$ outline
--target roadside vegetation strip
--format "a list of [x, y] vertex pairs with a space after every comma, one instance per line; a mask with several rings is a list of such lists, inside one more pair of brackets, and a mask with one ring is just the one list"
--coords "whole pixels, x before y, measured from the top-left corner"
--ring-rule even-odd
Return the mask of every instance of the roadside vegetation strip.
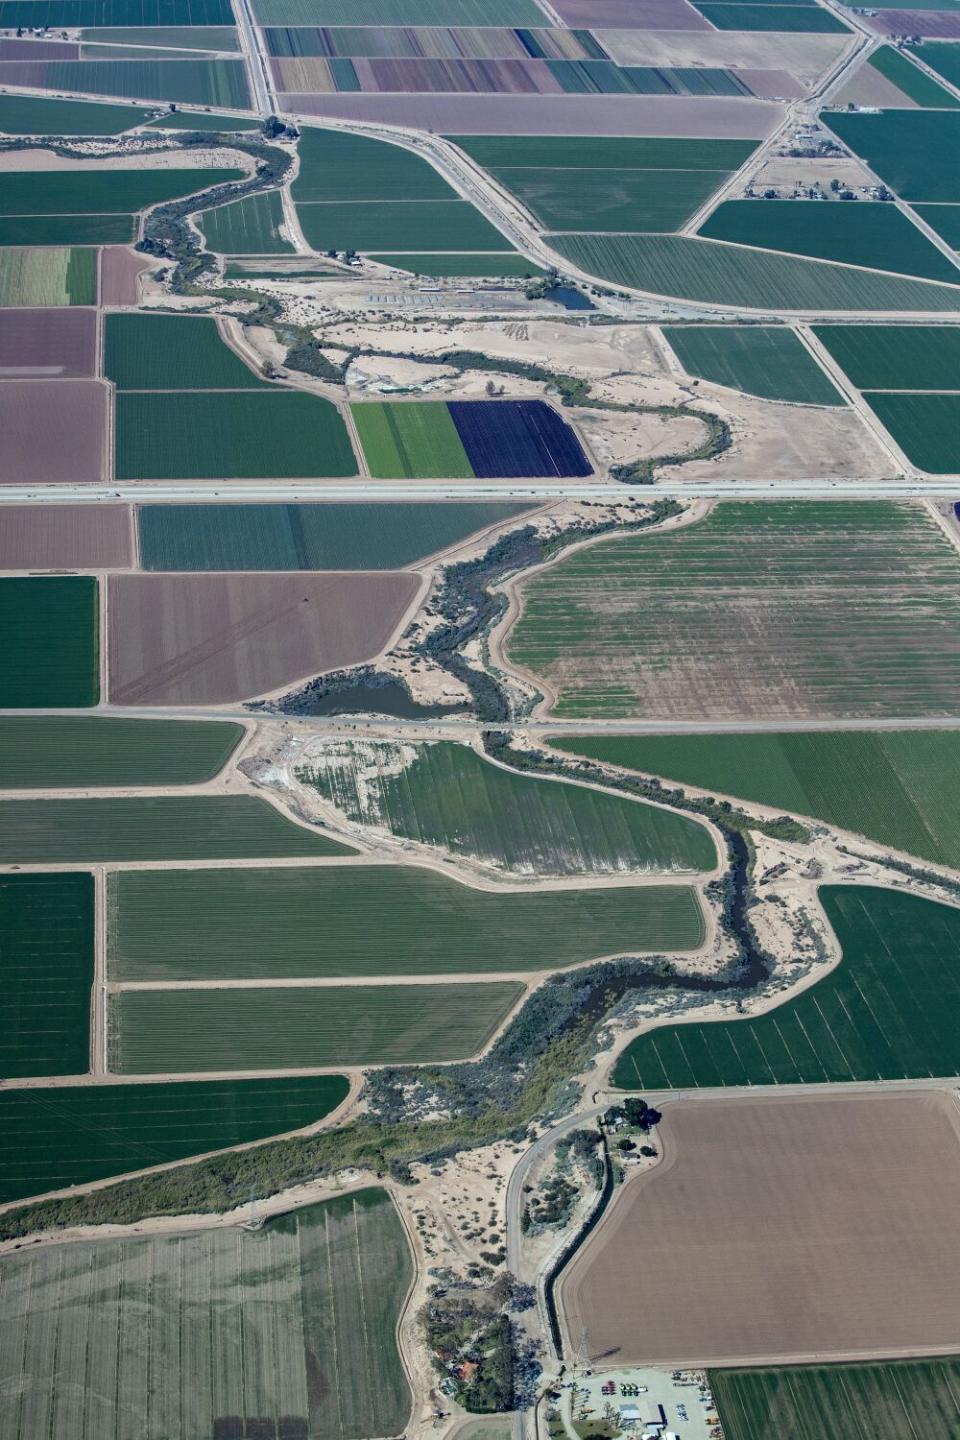
[[451, 742], [418, 743], [330, 739], [324, 752], [314, 746], [296, 778], [312, 786], [350, 822], [385, 829], [393, 834], [513, 872], [549, 876], [664, 872], [677, 875], [714, 869], [718, 859], [709, 832], [698, 823], [656, 807], [613, 796], [590, 787], [539, 780], [492, 764], [467, 745]]
[[197, 795], [26, 800], [0, 800], [0, 864], [122, 863], [126, 861], [339, 856], [353, 853], [349, 847], [287, 819], [269, 803], [254, 796]]
[[242, 725], [232, 722], [144, 720], [95, 716], [7, 716], [0, 716], [0, 789], [49, 789], [94, 786], [135, 786], [197, 784], [212, 779], [223, 768], [244, 734]]
[[755, 1018], [663, 1026], [638, 1037], [622, 1053], [613, 1072], [613, 1084], [626, 1089], [659, 1089], [860, 1081], [954, 1075], [960, 1071], [960, 910], [918, 897], [876, 887], [831, 885], [820, 888], [820, 898], [844, 955], [838, 967], [800, 995]]
[[834, 311], [923, 312], [955, 311], [960, 303], [960, 288], [864, 270], [834, 263], [757, 250], [744, 246], [679, 235], [611, 235], [559, 233], [550, 235], [551, 247], [584, 271], [616, 284], [667, 296], [713, 304], [777, 311]]
[[[913, 64], [903, 51], [890, 45], [884, 45], [869, 57], [870, 66], [888, 79], [905, 95], [916, 104], [924, 108], [954, 109], [960, 107], [960, 101], [944, 87], [936, 82], [917, 65]], [[936, 70], [930, 53], [935, 47], [915, 47], [908, 47], [909, 51]]]
[[213, 168], [179, 167], [139, 169], [132, 167], [126, 169], [43, 171], [25, 170], [6, 174], [0, 196], [0, 216], [128, 213], [242, 178], [246, 172], [236, 168]]
[[567, 736], [550, 742], [554, 749], [779, 810], [810, 816], [901, 851], [945, 866], [960, 867], [960, 730], [755, 732], [657, 736]]
[[171, 130], [182, 130], [202, 132], [220, 132], [253, 131], [259, 129], [260, 122], [258, 117], [252, 116], [244, 117], [178, 110], [177, 112], [165, 114], [160, 118], [150, 122], [151, 128]]
[[523, 983], [493, 980], [485, 983], [324, 987], [120, 991], [111, 996], [109, 1012], [109, 1055], [112, 1071], [125, 1075], [367, 1065], [462, 1060], [478, 1052], [524, 993]]
[[700, 325], [662, 326], [662, 332], [688, 374], [763, 398], [800, 404], [838, 406], [846, 403], [833, 383], [817, 363], [794, 331], [786, 327]]
[[949, 475], [960, 474], [960, 393], [899, 393], [865, 392], [863, 397], [911, 462], [921, 470], [934, 474]]
[[960, 707], [960, 559], [928, 511], [904, 501], [721, 502], [701, 521], [668, 533], [628, 536], [581, 548], [521, 585], [522, 612], [506, 639], [507, 656], [557, 696], [550, 709], [557, 718], [632, 718], [723, 720], [955, 715]]
[[813, 332], [856, 387], [865, 390], [960, 390], [960, 327], [940, 324], [873, 324], [869, 325], [817, 325]]
[[295, 247], [280, 233], [285, 220], [281, 197], [279, 191], [265, 191], [232, 203], [203, 212], [198, 218], [198, 224], [206, 238], [208, 249], [224, 255], [252, 255], [293, 253]]
[[367, 402], [351, 405], [351, 412], [371, 475], [379, 478], [472, 478], [474, 473], [447, 405], [442, 402], [415, 401], [407, 403]]
[[[343, 1102], [350, 1086], [339, 1074], [326, 1076], [196, 1082], [92, 1084], [0, 1090], [0, 1203], [80, 1185], [222, 1149], [313, 1125]], [[237, 1204], [250, 1197], [237, 1193]]]
[[724, 201], [714, 210], [697, 232], [704, 238], [838, 262], [954, 284], [960, 283], [960, 268], [941, 251], [895, 205], [878, 201], [857, 203], [750, 199]]
[[97, 301], [96, 253], [91, 249], [6, 247], [0, 250], [0, 307], [15, 307], [75, 305], [94, 305]]
[[846, 144], [869, 165], [894, 192], [907, 201], [960, 202], [960, 174], [953, 161], [960, 145], [960, 112], [916, 109], [898, 109], [870, 112], [825, 111], [822, 120]]
[[0, 636], [3, 646], [3, 662], [0, 666], [0, 708], [76, 708], [95, 705], [99, 698], [98, 587], [96, 578], [84, 576], [23, 577], [0, 578]]
[[951, 1440], [956, 1432], [957, 1396], [960, 1391], [960, 1358], [953, 1356], [943, 1358], [823, 1365], [710, 1371], [709, 1382], [727, 1440], [768, 1440], [773, 1435], [789, 1435], [799, 1440], [847, 1440], [854, 1435], [869, 1435], [875, 1440], [899, 1440], [913, 1433], [919, 1417], [925, 1440]]
[[415, 502], [283, 504], [169, 504], [137, 507], [141, 565], [144, 570], [201, 571], [387, 570], [408, 567], [478, 532], [529, 513], [530, 506], [522, 502]]
[[107, 314], [104, 318], [104, 374], [122, 391], [211, 390], [266, 389], [271, 388], [222, 339], [212, 318], [193, 316], [150, 315], [126, 312]]
[[92, 874], [0, 875], [0, 975], [4, 990], [4, 1024], [0, 1033], [0, 1074], [4, 1079], [53, 1075], [83, 1074], [89, 1069], [91, 992], [94, 969], [94, 884]]
[[132, 105], [111, 105], [69, 100], [58, 100], [30, 95], [0, 94], [0, 133], [20, 135], [115, 135], [142, 124], [150, 112]]

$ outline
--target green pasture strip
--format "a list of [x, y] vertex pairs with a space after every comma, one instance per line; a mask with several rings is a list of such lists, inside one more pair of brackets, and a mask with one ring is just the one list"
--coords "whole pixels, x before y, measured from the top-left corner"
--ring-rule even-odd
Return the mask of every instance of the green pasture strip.
[[0, 194], [0, 215], [37, 215], [98, 214], [131, 212], [207, 189], [211, 186], [243, 178], [245, 172], [237, 168], [192, 168], [56, 171], [25, 171], [6, 174]]
[[452, 198], [428, 201], [395, 200], [390, 203], [297, 201], [297, 213], [304, 236], [313, 249], [320, 251], [353, 249], [365, 251], [391, 249], [421, 251], [432, 245], [441, 250], [512, 251], [512, 246], [505, 236], [466, 200]]
[[280, 228], [284, 221], [283, 205], [278, 190], [258, 193], [240, 200], [202, 213], [198, 218], [198, 223], [207, 240], [207, 248], [219, 254], [234, 255], [286, 254], [294, 251], [292, 244], [281, 236]]
[[921, 1360], [880, 1361], [864, 1363], [709, 1371], [709, 1384], [716, 1401], [726, 1440], [766, 1440], [787, 1435], [793, 1440], [849, 1440], [862, 1436], [877, 1440], [901, 1440], [919, 1433], [926, 1440], [954, 1440], [958, 1432], [956, 1399], [960, 1393], [960, 1357]]
[[104, 318], [104, 374], [122, 391], [150, 391], [272, 389], [222, 339], [212, 318], [197, 316], [150, 315], [124, 312], [107, 314]]
[[713, 304], [786, 311], [956, 311], [960, 304], [960, 288], [854, 269], [850, 267], [677, 235], [610, 235], [558, 234], [551, 236], [551, 247], [591, 274], [618, 284], [661, 295]]
[[351, 405], [351, 413], [371, 475], [378, 478], [472, 478], [473, 470], [445, 402], [363, 402]]
[[786, 327], [700, 325], [662, 326], [662, 332], [687, 373], [764, 398], [801, 404], [839, 406], [846, 402], [796, 334]]
[[[899, 90], [916, 104], [924, 108], [942, 108], [951, 109], [960, 107], [960, 101], [909, 60], [903, 52], [889, 45], [884, 45], [869, 58], [869, 65], [894, 84]], [[911, 52], [929, 64], [926, 48], [911, 47]]]
[[732, 171], [738, 169], [755, 150], [759, 142], [755, 140], [642, 137], [560, 136], [453, 136], [446, 137], [486, 169], [517, 168], [548, 169], [587, 168], [617, 171], [636, 169]]
[[239, 391], [234, 393], [198, 391], [119, 393], [116, 408], [116, 474], [119, 479], [287, 478], [355, 476], [357, 468], [346, 426], [336, 406], [321, 396], [279, 389], [268, 392]]
[[244, 65], [241, 59], [194, 59], [68, 60], [51, 60], [45, 63], [44, 84], [51, 89], [114, 97], [129, 97], [134, 100], [209, 105], [238, 109], [250, 108], [250, 98]]
[[833, 14], [817, 5], [792, 5], [778, 4], [764, 5], [744, 3], [697, 3], [696, 8], [719, 31], [798, 33], [849, 33], [849, 27]]
[[197, 784], [213, 778], [224, 767], [244, 733], [243, 726], [233, 722], [147, 720], [92, 716], [0, 716], [0, 789], [29, 789], [98, 786], [135, 786]]
[[935, 204], [931, 205], [915, 204], [913, 208], [916, 214], [940, 236], [955, 251], [960, 251], [960, 204]]
[[174, 113], [169, 113], [151, 122], [152, 127], [174, 130], [225, 132], [258, 130], [260, 121], [254, 116], [245, 118], [200, 112], [178, 111]]
[[728, 179], [728, 172], [709, 170], [661, 170], [559, 169], [497, 168], [489, 172], [530, 210], [545, 229], [581, 230], [593, 232], [668, 232], [678, 229]]
[[688, 885], [643, 885], [503, 893], [477, 889], [425, 867], [392, 864], [344, 866], [131, 871], [110, 879], [110, 972], [112, 980], [299, 979], [523, 971], [553, 968], [626, 952], [694, 949], [704, 941], [704, 923], [695, 890]]
[[488, 278], [533, 278], [545, 274], [544, 270], [521, 255], [509, 253], [404, 253], [368, 254], [370, 260], [405, 270], [415, 274], [440, 277], [457, 276]]
[[907, 201], [960, 202], [960, 168], [954, 163], [960, 147], [960, 113], [917, 109], [899, 109], [874, 112], [823, 112], [823, 120], [855, 153], [864, 158], [890, 189]]
[[0, 1076], [7, 1078], [86, 1073], [90, 1066], [89, 1043], [91, 992], [94, 969], [94, 882], [91, 874], [0, 875], [0, 974], [4, 995], [4, 1023], [0, 1033]]
[[465, 502], [273, 504], [164, 504], [140, 506], [137, 511], [141, 567], [153, 571], [241, 571], [394, 570], [405, 568], [484, 529], [530, 513], [529, 503]]
[[[438, 27], [449, 26], [452, 18], [449, 5], [443, 0], [257, 0], [254, 9], [258, 23], [267, 26], [309, 26]], [[545, 15], [532, 0], [457, 0], [456, 25], [466, 27], [543, 27]]]
[[94, 1181], [279, 1134], [313, 1124], [343, 1102], [349, 1087], [344, 1076], [328, 1076], [151, 1084], [108, 1084], [0, 1090], [0, 1204]]
[[874, 324], [815, 326], [814, 333], [855, 386], [861, 389], [922, 390], [960, 389], [960, 328], [944, 325]]
[[470, 746], [448, 741], [417, 745], [377, 740], [366, 742], [332, 741], [326, 754], [315, 752], [297, 773], [351, 822], [382, 827], [396, 835], [510, 870], [543, 875], [622, 874], [628, 872], [662, 872], [677, 874], [712, 870], [717, 862], [714, 844], [706, 828], [682, 815], [578, 785], [558, 783], [507, 770], [478, 755]]
[[523, 612], [506, 642], [511, 659], [546, 681], [558, 697], [552, 712], [558, 717], [732, 720], [795, 718], [957, 715], [960, 706], [960, 558], [931, 516], [908, 502], [774, 501], [722, 502], [703, 520], [677, 531], [616, 538], [577, 551], [523, 584]]
[[9, 247], [0, 249], [0, 307], [43, 307], [75, 304], [92, 306], [97, 300], [97, 272], [95, 252], [86, 249]]
[[114, 992], [109, 1009], [111, 1067], [121, 1075], [435, 1062], [465, 1059], [479, 1051], [525, 991], [520, 982], [499, 981], [485, 983], [177, 990], [133, 990]]
[[241, 51], [238, 30], [233, 26], [164, 26], [97, 28], [81, 30], [81, 41], [129, 46], [151, 46], [226, 51]]
[[427, 161], [404, 147], [368, 137], [304, 126], [299, 144], [300, 170], [290, 189], [295, 202], [384, 200], [421, 201], [455, 199], [457, 193]]
[[913, 464], [928, 473], [949, 475], [960, 474], [960, 392], [941, 394], [864, 392], [864, 398]]
[[150, 112], [134, 106], [113, 105], [5, 94], [0, 96], [0, 132], [19, 135], [115, 135], [142, 124]]
[[551, 742], [557, 749], [746, 801], [828, 822], [898, 850], [947, 866], [960, 867], [960, 731], [944, 730], [719, 733], [661, 736], [567, 737]]
[[73, 708], [95, 705], [99, 698], [98, 587], [96, 578], [87, 576], [0, 578], [0, 638], [4, 658], [0, 670], [0, 708]]
[[[928, 67], [933, 70], [954, 87], [960, 87], [960, 44], [956, 41], [922, 41], [907, 46], [908, 51], [919, 58]], [[948, 99], [939, 103], [956, 107], [957, 101], [947, 92], [943, 92]]]
[[299, 856], [345, 856], [353, 853], [350, 848], [287, 819], [270, 803], [253, 796], [196, 795], [67, 799], [0, 800], [0, 862], [6, 864], [101, 863], [148, 860], [267, 858]]
[[50, 215], [36, 215], [0, 216], [0, 246], [14, 245], [21, 246], [128, 244], [135, 239], [136, 230], [133, 215], [105, 214]]
[[819, 897], [844, 954], [839, 966], [797, 997], [755, 1018], [664, 1026], [637, 1037], [622, 1054], [612, 1076], [616, 1087], [651, 1089], [863, 1081], [955, 1075], [960, 1069], [960, 910], [911, 895], [877, 887], [832, 885], [821, 887]]
[[960, 270], [893, 204], [881, 202], [837, 202], [777, 200], [735, 200], [723, 202], [708, 218], [697, 233], [706, 238], [882, 270], [954, 284], [960, 283]]

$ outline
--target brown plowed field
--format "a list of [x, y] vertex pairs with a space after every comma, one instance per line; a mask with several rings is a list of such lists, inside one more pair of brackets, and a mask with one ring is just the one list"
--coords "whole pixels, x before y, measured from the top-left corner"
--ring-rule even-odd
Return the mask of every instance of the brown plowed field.
[[108, 388], [98, 380], [11, 380], [0, 382], [0, 484], [97, 482], [103, 478], [108, 430]]
[[139, 297], [138, 276], [150, 268], [150, 262], [123, 246], [110, 246], [102, 249], [100, 261], [100, 301], [103, 306], [132, 306], [138, 303]]
[[617, 1362], [716, 1364], [955, 1351], [960, 1343], [960, 1251], [955, 1238], [960, 1192], [960, 1112], [950, 1092], [683, 1100], [668, 1106], [659, 1132], [664, 1158], [658, 1167], [628, 1182], [561, 1282], [559, 1298], [568, 1340], [588, 1328], [590, 1353]]
[[419, 577], [402, 572], [308, 575], [272, 574], [172, 574], [112, 576], [108, 589], [109, 683], [110, 699], [120, 704], [217, 704], [248, 698], [287, 686], [298, 679], [374, 658], [389, 640], [418, 591]]
[[96, 311], [91, 308], [55, 308], [10, 310], [4, 317], [0, 330], [0, 379], [50, 379], [94, 376], [96, 367]]
[[704, 31], [710, 28], [707, 22], [694, 7], [683, 0], [555, 0], [554, 8], [568, 26], [592, 28], [602, 27], [644, 30], [685, 31], [695, 30]]
[[131, 528], [128, 507], [121, 505], [51, 505], [40, 506], [4, 506], [0, 514], [0, 570], [107, 569], [129, 567], [132, 562]]

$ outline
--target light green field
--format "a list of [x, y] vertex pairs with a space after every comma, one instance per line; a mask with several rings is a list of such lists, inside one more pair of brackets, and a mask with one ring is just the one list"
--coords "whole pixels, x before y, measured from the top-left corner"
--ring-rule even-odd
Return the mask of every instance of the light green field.
[[197, 221], [206, 238], [208, 250], [225, 255], [258, 255], [291, 253], [294, 247], [279, 232], [285, 218], [279, 191], [266, 191], [202, 213]]
[[122, 391], [211, 390], [268, 389], [268, 385], [222, 339], [212, 318], [197, 316], [150, 315], [125, 312], [107, 314], [104, 318], [104, 374]]
[[509, 658], [545, 681], [557, 698], [552, 710], [556, 716], [719, 721], [960, 714], [960, 557], [927, 511], [908, 503], [792, 501], [720, 503], [705, 519], [668, 533], [627, 536], [584, 547], [523, 584], [524, 611], [507, 638]]
[[406, 403], [364, 402], [351, 405], [351, 413], [371, 475], [377, 478], [472, 478], [473, 471], [450, 413], [443, 402], [415, 401]]
[[130, 1440], [134, 1436], [173, 1440], [264, 1435], [292, 1440], [355, 1440], [401, 1432], [410, 1414], [410, 1397], [396, 1343], [396, 1325], [413, 1273], [408, 1241], [388, 1193], [371, 1187], [271, 1219], [257, 1232], [230, 1229], [53, 1246], [0, 1259], [0, 1332], [5, 1360], [0, 1388], [0, 1437], [59, 1435], [70, 1440]]
[[936, 863], [960, 868], [960, 730], [769, 732], [641, 736], [578, 736], [552, 741], [557, 749], [779, 810], [819, 819]]
[[125, 990], [112, 994], [109, 1012], [109, 1052], [111, 1069], [117, 1074], [152, 1074], [435, 1062], [464, 1059], [478, 1052], [525, 991], [519, 982], [500, 981], [483, 983], [363, 986], [204, 989]]
[[56, 247], [41, 249], [10, 247], [0, 249], [0, 307], [41, 307], [67, 305], [93, 305], [97, 299], [97, 256], [93, 250]]
[[529, 971], [559, 967], [615, 954], [687, 950], [702, 944], [705, 929], [695, 890], [685, 885], [645, 885], [507, 892], [476, 889], [427, 868], [394, 864], [343, 865], [315, 867], [134, 870], [111, 878], [108, 922], [111, 978], [116, 981], [146, 982], [224, 979], [293, 979]]
[[662, 332], [687, 373], [764, 398], [795, 403], [835, 406], [844, 404], [841, 395], [796, 334], [785, 326], [662, 326]]
[[311, 785], [350, 822], [371, 826], [503, 869], [541, 875], [616, 874], [628, 872], [686, 872], [713, 869], [717, 862], [713, 843], [704, 826], [674, 813], [586, 787], [522, 775], [487, 761], [468, 746], [451, 742], [412, 744], [389, 741], [331, 740], [323, 754], [313, 747], [309, 764], [296, 772], [299, 779]]
[[94, 716], [30, 716], [0, 716], [0, 789], [65, 788], [87, 786], [142, 786], [202, 783], [220, 772], [243, 735], [243, 726], [232, 722], [144, 720]]

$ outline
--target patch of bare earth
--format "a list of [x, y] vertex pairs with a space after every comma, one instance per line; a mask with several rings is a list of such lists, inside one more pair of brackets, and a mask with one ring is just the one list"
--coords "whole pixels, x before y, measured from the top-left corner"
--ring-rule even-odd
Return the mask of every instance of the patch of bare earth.
[[110, 246], [102, 249], [100, 264], [100, 301], [103, 306], [114, 307], [136, 306], [140, 301], [140, 277], [156, 263], [136, 254], [125, 246]]
[[604, 29], [599, 37], [604, 48], [619, 65], [737, 67], [786, 70], [806, 86], [812, 86], [835, 62], [849, 41], [840, 35], [790, 34], [768, 34], [739, 31], [707, 31]]
[[104, 384], [96, 380], [47, 380], [8, 380], [0, 383], [0, 484], [97, 482], [103, 478], [107, 454], [108, 391]]
[[64, 307], [39, 309], [13, 309], [5, 312], [0, 330], [0, 379], [46, 379], [92, 377], [96, 371], [97, 315], [93, 308]]
[[132, 537], [129, 510], [125, 505], [96, 506], [47, 504], [42, 506], [4, 506], [0, 515], [0, 571], [70, 569], [93, 570], [130, 567], [132, 560]]

